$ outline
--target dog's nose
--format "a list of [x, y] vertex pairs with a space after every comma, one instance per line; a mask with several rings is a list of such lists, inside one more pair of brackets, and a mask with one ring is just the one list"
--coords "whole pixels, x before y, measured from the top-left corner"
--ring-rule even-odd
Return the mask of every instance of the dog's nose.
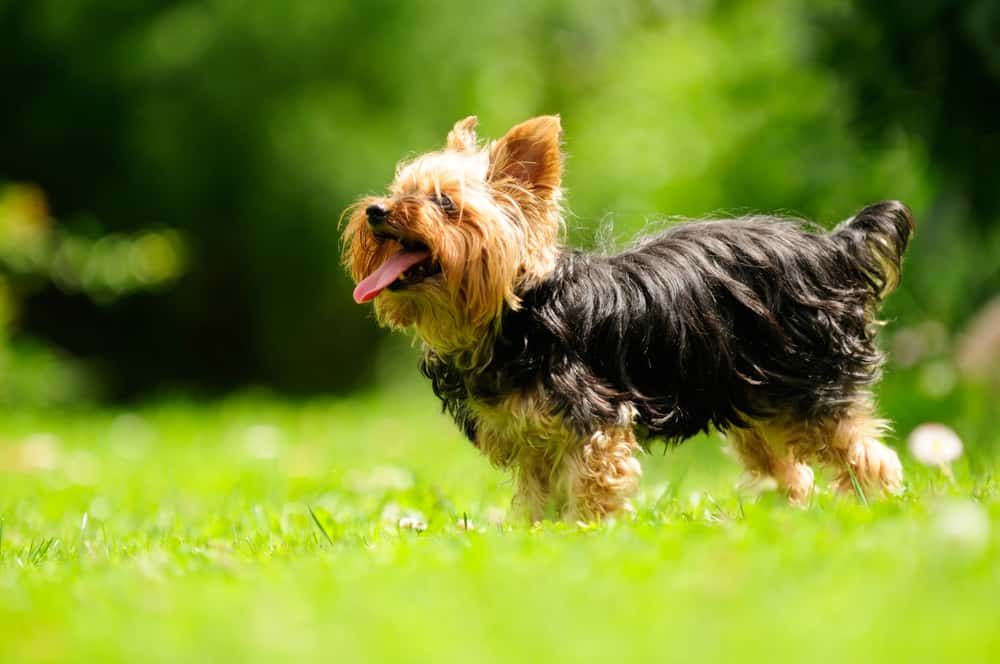
[[388, 208], [380, 204], [371, 204], [366, 209], [366, 214], [370, 225], [376, 225], [384, 222], [388, 216], [389, 212]]

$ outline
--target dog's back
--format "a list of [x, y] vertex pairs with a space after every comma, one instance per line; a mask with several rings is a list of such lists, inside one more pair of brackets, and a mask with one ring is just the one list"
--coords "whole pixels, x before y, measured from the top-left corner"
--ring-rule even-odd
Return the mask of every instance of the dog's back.
[[[539, 371], [571, 420], [587, 426], [617, 418], [622, 403], [633, 405], [651, 436], [680, 440], [713, 425], [723, 429], [744, 420], [786, 413], [800, 419], [831, 417], [854, 401], [860, 390], [878, 379], [882, 357], [874, 342], [874, 316], [879, 301], [898, 283], [901, 258], [913, 229], [912, 216], [902, 203], [890, 202], [870, 206], [828, 234], [805, 228], [802, 222], [760, 217], [679, 224], [613, 257], [567, 252], [548, 282], [525, 295], [525, 308], [506, 317], [499, 348], [522, 349], [518, 360], [525, 369]], [[509, 367], [513, 358], [498, 358]]]

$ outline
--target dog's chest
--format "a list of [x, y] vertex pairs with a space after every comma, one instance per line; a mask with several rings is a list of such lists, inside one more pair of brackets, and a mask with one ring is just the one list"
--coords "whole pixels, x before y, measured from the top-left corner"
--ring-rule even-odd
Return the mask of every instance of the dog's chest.
[[576, 438], [566, 425], [561, 415], [557, 414], [548, 400], [537, 391], [525, 392], [518, 391], [494, 401], [489, 402], [470, 399], [469, 408], [476, 420], [476, 446], [498, 466], [509, 466], [521, 453], [540, 452], [545, 455], [558, 455], [573, 443]]

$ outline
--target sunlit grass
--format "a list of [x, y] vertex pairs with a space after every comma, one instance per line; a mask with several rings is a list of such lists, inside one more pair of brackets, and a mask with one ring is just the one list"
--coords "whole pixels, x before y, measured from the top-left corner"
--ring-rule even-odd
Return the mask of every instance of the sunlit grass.
[[[788, 507], [779, 495], [743, 496], [734, 490], [739, 470], [720, 452], [720, 439], [710, 436], [644, 459], [645, 477], [633, 517], [588, 528], [551, 523], [529, 528], [503, 520], [512, 489], [508, 477], [489, 468], [422, 391], [290, 405], [253, 397], [208, 405], [168, 404], [132, 412], [6, 413], [0, 426], [0, 661], [175, 662], [212, 661], [634, 661], [638, 660], [989, 661], [1000, 655], [1000, 618], [994, 597], [1000, 588], [1000, 499], [993, 440], [965, 440], [970, 455], [954, 463], [954, 482], [906, 457], [908, 487], [902, 498], [868, 503], [820, 493], [807, 511]], [[906, 404], [904, 385], [889, 382], [892, 404]]]

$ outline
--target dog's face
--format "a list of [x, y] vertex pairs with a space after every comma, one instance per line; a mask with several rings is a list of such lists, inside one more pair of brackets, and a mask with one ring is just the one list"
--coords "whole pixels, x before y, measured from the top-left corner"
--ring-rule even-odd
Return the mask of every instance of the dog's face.
[[559, 210], [562, 163], [559, 147], [561, 128], [558, 116], [541, 116], [515, 126], [502, 139], [480, 148], [474, 132], [475, 116], [457, 122], [449, 134], [445, 148], [400, 164], [386, 196], [363, 198], [348, 210], [349, 220], [344, 232], [344, 261], [357, 284], [353, 297], [357, 303], [373, 301], [380, 323], [398, 328], [413, 326], [419, 336], [438, 352], [447, 353], [473, 349], [497, 321], [505, 305], [516, 307], [521, 290], [553, 270], [562, 215]]

